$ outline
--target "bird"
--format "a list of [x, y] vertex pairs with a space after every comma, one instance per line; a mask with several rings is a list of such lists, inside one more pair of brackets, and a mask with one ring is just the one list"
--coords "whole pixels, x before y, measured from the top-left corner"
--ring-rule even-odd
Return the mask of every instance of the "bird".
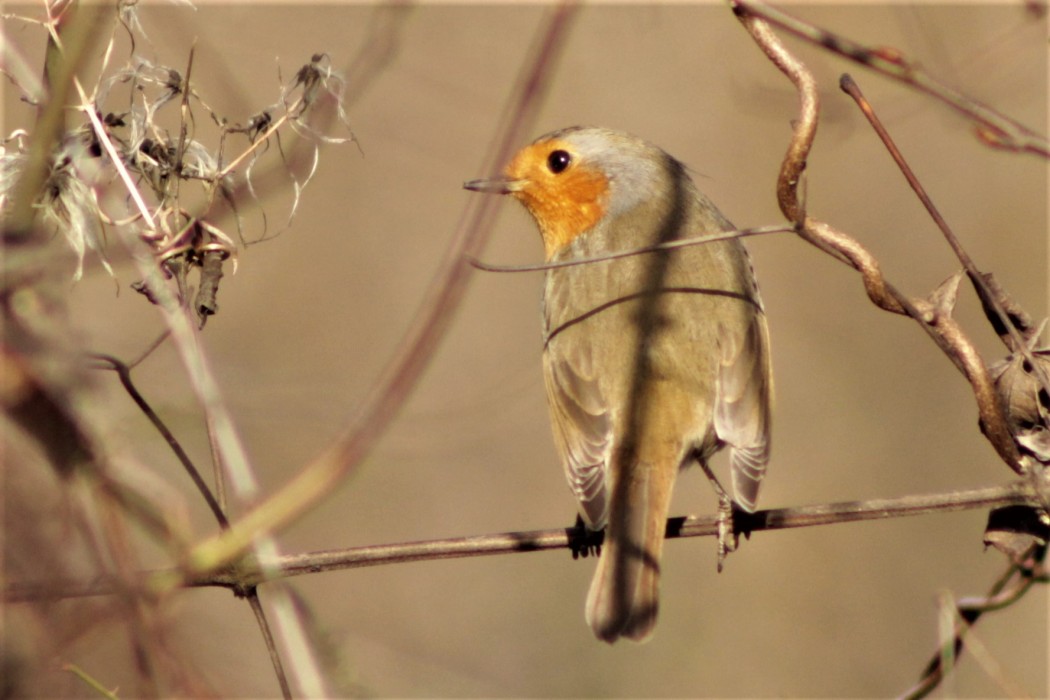
[[[767, 322], [748, 252], [738, 236], [680, 248], [663, 245], [689, 238], [734, 231], [734, 227], [695, 185], [684, 165], [659, 147], [629, 133], [598, 127], [572, 126], [543, 135], [516, 153], [499, 177], [465, 182], [466, 190], [510, 196], [522, 203], [539, 229], [546, 260], [542, 302], [544, 378], [554, 439], [583, 524], [592, 532], [604, 531], [597, 567], [586, 599], [585, 618], [598, 639], [611, 643], [623, 638], [644, 642], [652, 636], [657, 621], [662, 551], [673, 486], [679, 470], [696, 461], [713, 481], [723, 511], [753, 512], [769, 458], [773, 382]], [[708, 460], [722, 448], [728, 448], [733, 503], [708, 466]], [[719, 568], [726, 548], [734, 548], [721, 530]], [[633, 255], [618, 255], [652, 246], [664, 247]]]

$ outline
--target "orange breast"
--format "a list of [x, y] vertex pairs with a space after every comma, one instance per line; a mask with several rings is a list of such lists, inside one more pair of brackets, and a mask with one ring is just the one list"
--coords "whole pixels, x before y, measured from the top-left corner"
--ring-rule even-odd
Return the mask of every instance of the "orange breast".
[[558, 143], [549, 141], [528, 146], [517, 155], [507, 168], [506, 175], [510, 178], [525, 182], [514, 194], [526, 207], [537, 222], [543, 240], [546, 258], [550, 260], [555, 253], [600, 221], [605, 214], [609, 181], [603, 172], [578, 163], [561, 173], [551, 173], [547, 166], [547, 159], [551, 151], [559, 149]]

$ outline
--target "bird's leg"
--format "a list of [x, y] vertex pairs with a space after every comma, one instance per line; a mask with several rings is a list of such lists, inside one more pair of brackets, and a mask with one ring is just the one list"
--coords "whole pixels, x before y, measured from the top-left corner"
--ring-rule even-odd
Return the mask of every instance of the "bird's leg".
[[736, 551], [738, 544], [738, 537], [734, 520], [735, 509], [733, 501], [710, 468], [705, 460], [698, 458], [698, 462], [709, 480], [719, 500], [718, 517], [718, 560], [717, 567], [719, 574], [722, 570], [724, 561], [729, 553]]
[[567, 529], [569, 540], [569, 547], [572, 553], [573, 559], [585, 558], [591, 555], [598, 556], [601, 552], [601, 546], [604, 540], [604, 530], [593, 531], [587, 528], [581, 516], [577, 513], [576, 522], [572, 528]]

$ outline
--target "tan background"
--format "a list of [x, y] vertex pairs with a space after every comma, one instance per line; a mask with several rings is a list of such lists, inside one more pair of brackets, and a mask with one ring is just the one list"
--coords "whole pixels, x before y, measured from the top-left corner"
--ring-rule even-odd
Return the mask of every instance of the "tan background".
[[[979, 595], [1004, 567], [1000, 554], [982, 551], [983, 513], [967, 513], [755, 535], [717, 576], [713, 540], [672, 541], [666, 551], [662, 619], [651, 644], [606, 646], [594, 640], [581, 612], [593, 564], [559, 552], [394, 566], [310, 576], [296, 581], [341, 661], [343, 691], [388, 696], [872, 696], [898, 693], [913, 683], [936, 645], [937, 595]], [[477, 176], [543, 7], [416, 7], [404, 20], [396, 57], [349, 109], [363, 155], [352, 146], [327, 149], [292, 227], [275, 240], [241, 251], [240, 271], [223, 282], [219, 313], [203, 333], [210, 359], [265, 489], [277, 488], [341, 430], [403, 336], [469, 198], [460, 183]], [[974, 403], [961, 376], [914, 324], [872, 308], [855, 273], [795, 239], [784, 236], [750, 240], [772, 330], [777, 389], [773, 458], [760, 506], [771, 507], [935, 492], [1005, 483], [1011, 475], [977, 431]], [[418, 389], [358, 476], [280, 537], [286, 552], [569, 525], [575, 513], [549, 434], [539, 361], [538, 276], [478, 273], [450, 331]], [[533, 135], [573, 123], [597, 124], [632, 131], [661, 145], [692, 168], [698, 183], [739, 227], [780, 222], [772, 190], [796, 103], [792, 90], [723, 6], [600, 6], [581, 10]], [[852, 104], [836, 87], [839, 72], [852, 71], [977, 263], [1001, 280], [1034, 315], [1046, 314], [1046, 168], [1039, 158], [993, 151], [975, 142], [964, 119], [900, 86], [796, 43], [821, 80], [826, 110], [809, 170], [809, 211], [855, 235], [878, 255], [889, 278], [913, 295], [930, 290], [957, 269], [949, 250]], [[329, 52], [336, 67], [347, 65], [367, 36], [372, 7], [243, 5], [197, 9], [142, 8], [142, 22], [153, 42], [142, 53], [180, 68], [197, 36], [196, 87], [218, 111], [239, 122], [276, 99], [278, 60], [286, 78], [315, 51]], [[1046, 26], [1014, 6], [792, 7], [807, 19], [861, 41], [897, 47], [952, 84], [1042, 132], [1046, 122]], [[206, 590], [182, 594], [172, 609], [175, 634], [221, 694], [271, 696], [278, 691], [247, 606], [225, 592]], [[91, 347], [129, 359], [163, 327], [157, 312], [127, 288], [135, 272], [115, 247], [122, 292], [94, 265], [69, 298]], [[1007, 675], [1035, 697], [1047, 694], [1047, 597], [1042, 592], [981, 622], [976, 632]], [[202, 465], [208, 458], [200, 417], [173, 349], [165, 346], [136, 372], [143, 389]], [[173, 459], [115, 385], [113, 404], [139, 452], [183, 488], [201, 534], [212, 526]], [[508, 201], [484, 257], [504, 264], [537, 262], [541, 248], [530, 220]], [[123, 640], [110, 629], [79, 649], [75, 660], [110, 686], [134, 687]], [[675, 513], [710, 513], [715, 502], [700, 473], [686, 473], [676, 492]], [[965, 288], [958, 312], [989, 359], [1003, 352]], [[952, 688], [963, 697], [1001, 694], [968, 653]], [[266, 204], [272, 228], [286, 217], [287, 196]], [[13, 124], [28, 111], [8, 101]], [[24, 33], [32, 52], [40, 34]], [[86, 692], [68, 680], [64, 692]]]

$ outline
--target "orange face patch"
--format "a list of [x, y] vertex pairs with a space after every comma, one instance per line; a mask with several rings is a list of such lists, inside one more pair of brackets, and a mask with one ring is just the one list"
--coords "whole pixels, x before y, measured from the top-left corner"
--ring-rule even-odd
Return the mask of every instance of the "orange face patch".
[[[537, 222], [543, 240], [546, 257], [549, 261], [556, 252], [573, 241], [577, 236], [593, 227], [605, 215], [605, 196], [609, 187], [608, 178], [601, 172], [578, 160], [572, 147], [565, 143], [555, 140], [530, 145], [519, 152], [507, 167], [505, 176], [522, 184], [512, 194], [523, 203]], [[548, 160], [551, 153], [562, 149], [573, 157], [567, 168], [557, 173], [551, 170]]]

